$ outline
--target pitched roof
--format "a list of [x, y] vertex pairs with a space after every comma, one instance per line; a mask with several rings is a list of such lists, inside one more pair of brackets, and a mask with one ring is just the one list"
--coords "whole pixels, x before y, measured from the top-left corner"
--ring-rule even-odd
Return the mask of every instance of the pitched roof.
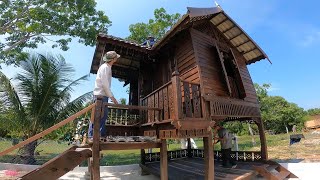
[[263, 59], [267, 59], [271, 62], [266, 54], [250, 36], [233, 20], [219, 7], [207, 8], [196, 8], [188, 7], [188, 13], [182, 17], [164, 36], [164, 37], [153, 46], [152, 50], [158, 49], [177, 33], [182, 30], [186, 28], [191, 27], [189, 25], [197, 21], [208, 19], [224, 36], [240, 53], [242, 53], [246, 60], [247, 65]]
[[97, 37], [98, 42], [96, 48], [92, 63], [91, 72], [96, 72], [93, 70], [93, 66], [97, 66], [100, 61], [104, 48], [106, 44], [112, 44], [127, 48], [145, 54], [147, 54], [158, 50], [167, 43], [170, 42], [171, 38], [181, 31], [190, 27], [195, 22], [202, 20], [207, 20], [212, 23], [237, 50], [243, 55], [246, 60], [247, 65], [263, 59], [267, 59], [270, 61], [267, 55], [249, 35], [233, 20], [219, 7], [207, 8], [196, 8], [188, 7], [188, 12], [175, 24], [173, 26], [160, 40], [156, 42], [152, 48], [127, 40], [117, 37], [101, 33]]

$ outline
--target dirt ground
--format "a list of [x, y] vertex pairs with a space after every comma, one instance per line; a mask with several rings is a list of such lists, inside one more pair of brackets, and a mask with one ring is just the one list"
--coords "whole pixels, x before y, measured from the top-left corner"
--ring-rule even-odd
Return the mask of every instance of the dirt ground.
[[275, 160], [279, 162], [320, 162], [320, 131], [317, 131], [317, 133], [310, 133], [305, 135], [305, 139], [303, 137], [299, 143], [295, 143], [291, 145], [282, 145], [280, 148], [279, 146], [269, 147], [268, 148], [269, 159]]

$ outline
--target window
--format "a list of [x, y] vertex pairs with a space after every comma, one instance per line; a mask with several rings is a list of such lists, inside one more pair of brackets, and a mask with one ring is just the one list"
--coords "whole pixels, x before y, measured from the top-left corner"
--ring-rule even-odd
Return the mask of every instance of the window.
[[225, 78], [229, 92], [230, 97], [241, 99], [245, 98], [247, 96], [246, 95], [242, 79], [240, 73], [238, 65], [235, 57], [232, 51], [232, 48], [227, 51], [220, 51], [220, 50], [216, 44], [216, 48], [218, 52], [220, 61], [222, 66]]

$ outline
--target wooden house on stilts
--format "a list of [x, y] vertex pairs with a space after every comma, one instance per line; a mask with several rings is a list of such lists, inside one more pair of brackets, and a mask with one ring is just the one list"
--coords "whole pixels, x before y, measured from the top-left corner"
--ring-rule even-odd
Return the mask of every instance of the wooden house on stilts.
[[[151, 48], [119, 38], [105, 34], [99, 34], [97, 38], [97, 45], [94, 53], [90, 73], [96, 73], [101, 63], [104, 53], [113, 50], [122, 56], [112, 67], [112, 75], [130, 85], [129, 100], [129, 105], [104, 104], [100, 98], [93, 104], [78, 115], [92, 109], [91, 118], [94, 122], [94, 134], [93, 143], [88, 145], [80, 151], [80, 147], [71, 149], [45, 165], [41, 168], [24, 176], [25, 179], [53, 174], [49, 177], [57, 177], [71, 169], [80, 161], [89, 157], [89, 170], [92, 179], [96, 180], [100, 179], [100, 171], [99, 156], [100, 150], [141, 149], [141, 161], [140, 165], [144, 172], [152, 173], [160, 176], [162, 180], [171, 179], [253, 179], [258, 173], [268, 179], [281, 179], [295, 176], [280, 165], [268, 161], [266, 139], [260, 113], [259, 102], [247, 66], [258, 61], [269, 58], [264, 52], [242, 29], [238, 24], [234, 21], [219, 7], [212, 8], [188, 8], [188, 12], [159, 40]], [[249, 121], [255, 123], [258, 127], [261, 145], [261, 151], [232, 151], [232, 158], [239, 161], [237, 169], [222, 168], [216, 165], [221, 153], [213, 148], [213, 126], [222, 121]], [[203, 138], [203, 149], [191, 149], [190, 142], [187, 149], [167, 151], [167, 139], [186, 139], [195, 137]], [[109, 106], [110, 112], [106, 125], [108, 136], [124, 138], [122, 140], [108, 141], [100, 140], [99, 129], [100, 118], [104, 106]], [[61, 160], [72, 156], [76, 160], [69, 166]], [[149, 148], [160, 148], [160, 152], [150, 153], [144, 151]], [[139, 142], [134, 139], [139, 137], [150, 137]], [[134, 141], [125, 139], [130, 136]], [[51, 166], [57, 169], [52, 170]], [[273, 170], [279, 173], [270, 172]]]

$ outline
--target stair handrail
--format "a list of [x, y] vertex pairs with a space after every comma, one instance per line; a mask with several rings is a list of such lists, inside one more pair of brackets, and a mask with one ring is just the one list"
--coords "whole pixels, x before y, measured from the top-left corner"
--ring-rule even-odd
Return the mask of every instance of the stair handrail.
[[125, 108], [129, 109], [144, 110], [151, 110], [160, 111], [163, 109], [161, 108], [151, 107], [145, 106], [141, 106], [129, 105], [117, 104], [109, 103], [105, 103], [102, 105], [110, 107]]
[[1, 152], [0, 151], [0, 156], [1, 156], [5, 155], [14, 150], [41, 138], [55, 130], [70, 122], [74, 120], [78, 117], [84, 114], [90, 110], [94, 111], [96, 103], [94, 103], [76, 113], [62, 121], [43, 131], [21, 142]]

